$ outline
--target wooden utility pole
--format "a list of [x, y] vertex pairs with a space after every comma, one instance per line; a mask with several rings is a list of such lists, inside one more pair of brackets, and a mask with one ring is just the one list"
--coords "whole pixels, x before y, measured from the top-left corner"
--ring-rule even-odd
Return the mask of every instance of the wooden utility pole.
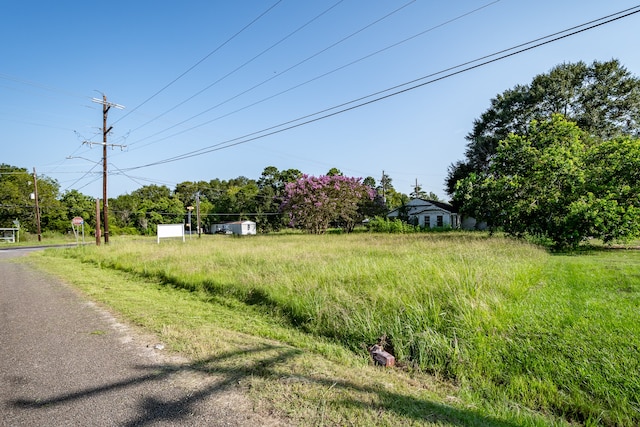
[[415, 183], [416, 184], [411, 187], [414, 187], [414, 192], [411, 194], [415, 197], [413, 198], [420, 198], [422, 188], [418, 182], [417, 178], [416, 177]]
[[37, 227], [37, 232], [38, 240], [40, 243], [41, 239], [41, 224], [39, 204], [39, 200], [37, 182], [37, 176], [35, 166], [33, 169], [34, 191], [35, 207], [35, 211]]
[[107, 183], [107, 136], [112, 128], [107, 128], [107, 117], [110, 106], [107, 102], [106, 95], [103, 94], [103, 129], [102, 127], [103, 133], [103, 218], [104, 240], [105, 244], [108, 244], [109, 237], [108, 218], [108, 206]]
[[100, 246], [101, 239], [101, 235], [100, 214], [100, 199], [96, 197], [96, 228], [95, 232], [96, 240], [96, 246]]
[[199, 190], [196, 194], [196, 209], [197, 221], [198, 235], [199, 239], [201, 237], [201, 233], [200, 210], [200, 194]]
[[385, 208], [387, 206], [386, 203], [386, 189], [387, 179], [383, 169], [381, 179], [382, 195], [383, 203], [385, 204]]
[[[101, 144], [103, 145], [103, 232], [105, 244], [108, 244], [109, 240], [108, 215], [108, 206], [107, 183], [108, 170], [107, 155], [107, 145], [112, 147], [116, 146], [123, 148], [126, 146], [114, 144], [107, 144], [107, 136], [112, 129], [112, 127], [107, 127], [107, 120], [108, 112], [112, 106], [118, 109], [124, 109], [124, 106], [117, 104], [108, 102], [106, 96], [104, 93], [102, 99], [93, 98], [92, 101], [103, 105], [103, 125], [102, 129], [103, 133], [103, 140]], [[84, 142], [91, 145], [100, 143]]]

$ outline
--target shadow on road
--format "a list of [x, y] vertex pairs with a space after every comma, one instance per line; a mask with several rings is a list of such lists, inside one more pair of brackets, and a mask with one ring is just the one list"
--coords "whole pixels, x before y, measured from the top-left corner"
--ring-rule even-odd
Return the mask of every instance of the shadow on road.
[[[216, 394], [223, 393], [247, 378], [262, 377], [272, 379], [282, 377], [275, 368], [280, 364], [285, 363], [296, 357], [301, 351], [285, 346], [263, 345], [246, 350], [228, 353], [186, 364], [171, 364], [137, 367], [145, 373], [125, 380], [93, 388], [82, 389], [44, 399], [32, 400], [19, 400], [11, 402], [15, 407], [34, 410], [63, 404], [74, 400], [85, 399], [104, 393], [122, 390], [147, 382], [151, 383], [170, 379], [174, 376], [188, 372], [215, 376], [216, 381], [204, 381], [205, 385], [194, 391], [185, 392], [176, 400], [161, 400], [154, 397], [143, 398], [138, 404], [137, 417], [122, 425], [127, 426], [142, 426], [164, 421], [179, 423], [195, 410], [195, 405], [202, 400]], [[506, 427], [516, 427], [515, 424], [483, 416], [477, 412], [453, 407], [371, 387], [365, 387], [346, 381], [338, 381], [308, 377], [298, 377], [302, 381], [312, 383], [335, 390], [342, 390], [338, 397], [329, 402], [332, 406], [341, 405], [348, 407], [370, 408], [376, 411], [391, 411], [409, 420], [437, 423], [454, 426], [480, 425]], [[375, 395], [377, 399], [358, 399], [364, 393]], [[246, 364], [247, 357], [250, 352], [253, 362]]]

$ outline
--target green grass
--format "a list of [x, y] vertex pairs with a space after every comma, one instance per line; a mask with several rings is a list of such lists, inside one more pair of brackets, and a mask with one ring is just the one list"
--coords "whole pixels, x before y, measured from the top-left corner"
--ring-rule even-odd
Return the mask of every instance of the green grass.
[[489, 368], [482, 380], [491, 383], [485, 387], [496, 394], [523, 401], [528, 407], [552, 410], [568, 419], [595, 425], [637, 425], [640, 421], [640, 324], [638, 320], [640, 304], [640, 253], [633, 251], [597, 251], [581, 256], [559, 255], [550, 258], [540, 282], [527, 298], [511, 306], [505, 318], [503, 339], [489, 344], [494, 354], [500, 355]]
[[[41, 239], [39, 242], [37, 234], [23, 231], [19, 231], [19, 242], [10, 243], [4, 241], [0, 242], [0, 250], [5, 249], [10, 249], [15, 247], [38, 246], [42, 246], [66, 244], [76, 244], [76, 237], [72, 234], [65, 234], [54, 232], [50, 232], [46, 231], [41, 234]], [[85, 235], [85, 242], [88, 243], [95, 242], [95, 238], [87, 233]], [[80, 232], [78, 238], [78, 243], [82, 244], [82, 236]]]
[[[640, 423], [640, 327], [638, 322], [640, 253], [633, 251], [593, 251], [581, 256], [551, 255], [534, 245], [478, 234], [448, 233], [440, 234], [392, 235], [365, 234], [316, 236], [296, 235], [233, 239], [215, 235], [183, 242], [134, 238], [116, 239], [108, 246], [48, 250], [37, 262], [65, 276], [95, 299], [115, 308], [130, 320], [153, 330], [174, 347], [196, 360], [208, 360], [212, 355], [235, 354], [242, 348], [266, 349], [254, 353], [263, 357], [274, 352], [287, 361], [258, 374], [250, 373], [252, 393], [296, 422], [313, 420], [310, 424], [366, 424], [366, 420], [382, 424], [475, 425], [547, 425], [571, 422], [588, 425], [632, 425]], [[399, 369], [382, 371], [369, 366], [366, 348], [382, 337], [398, 361]], [[242, 370], [258, 361], [247, 357], [232, 367]], [[205, 363], [211, 370], [221, 369], [218, 364]], [[274, 382], [273, 377], [294, 379]], [[73, 272], [81, 270], [88, 280]]]

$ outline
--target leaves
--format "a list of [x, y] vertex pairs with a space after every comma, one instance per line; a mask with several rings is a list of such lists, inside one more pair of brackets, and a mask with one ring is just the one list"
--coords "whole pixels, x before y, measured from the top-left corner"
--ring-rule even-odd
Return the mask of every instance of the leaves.
[[629, 239], [640, 236], [640, 140], [628, 137], [602, 142], [595, 142], [575, 124], [555, 114], [550, 121], [542, 122], [532, 121], [527, 136], [511, 135], [499, 144], [486, 172], [471, 174], [456, 185], [455, 201], [462, 206], [462, 213], [476, 218], [516, 236], [530, 235], [550, 239], [557, 248], [574, 247], [588, 237], [600, 237], [606, 242]]
[[370, 187], [362, 183], [360, 178], [353, 178], [340, 175], [328, 175], [317, 177], [304, 175], [299, 179], [285, 185], [285, 198], [281, 206], [282, 211], [288, 213], [291, 221], [290, 225], [301, 228], [312, 234], [323, 234], [332, 222], [337, 222], [348, 231], [352, 231], [358, 221], [363, 219], [362, 207], [366, 201], [373, 201], [376, 192]]
[[466, 160], [455, 163], [450, 166], [446, 182], [447, 192], [453, 195], [457, 181], [466, 177], [472, 172], [485, 172], [497, 150], [499, 142], [505, 140], [511, 134], [526, 135], [530, 130], [530, 124], [535, 120], [543, 122], [549, 120], [553, 114], [561, 114], [575, 123], [590, 136], [605, 140], [613, 138], [619, 135], [640, 136], [640, 79], [633, 76], [616, 60], [602, 62], [595, 61], [590, 65], [580, 62], [572, 64], [566, 63], [557, 66], [547, 73], [536, 76], [529, 85], [519, 85], [500, 94], [491, 100], [491, 105], [473, 124], [473, 130], [467, 136], [468, 144], [465, 154]]

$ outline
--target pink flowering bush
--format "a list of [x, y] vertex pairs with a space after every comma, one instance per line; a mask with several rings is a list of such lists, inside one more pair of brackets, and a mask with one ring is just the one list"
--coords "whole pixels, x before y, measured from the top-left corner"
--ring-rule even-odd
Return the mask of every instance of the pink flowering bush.
[[317, 177], [304, 175], [299, 180], [285, 184], [285, 196], [280, 209], [289, 215], [291, 226], [303, 229], [310, 233], [321, 234], [325, 232], [331, 223], [337, 223], [348, 232], [352, 231], [356, 224], [364, 218], [362, 208], [366, 202], [372, 202], [376, 192], [370, 187], [362, 183], [360, 178], [347, 177], [338, 175]]

